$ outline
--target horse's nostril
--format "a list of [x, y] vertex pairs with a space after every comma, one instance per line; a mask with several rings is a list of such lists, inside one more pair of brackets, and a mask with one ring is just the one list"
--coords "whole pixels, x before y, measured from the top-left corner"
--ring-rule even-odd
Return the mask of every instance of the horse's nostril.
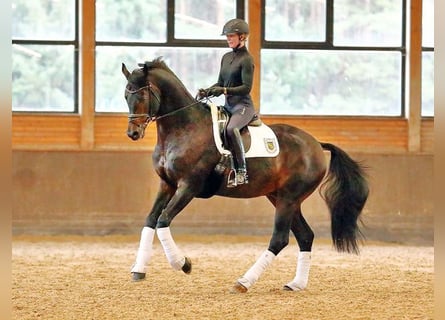
[[139, 133], [136, 131], [132, 131], [134, 132], [127, 132], [127, 135], [133, 140], [137, 140], [139, 137]]

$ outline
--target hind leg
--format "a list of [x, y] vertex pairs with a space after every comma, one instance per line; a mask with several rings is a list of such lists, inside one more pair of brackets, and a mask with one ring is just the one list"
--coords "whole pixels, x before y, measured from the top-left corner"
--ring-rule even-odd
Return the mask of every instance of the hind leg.
[[293, 280], [284, 286], [284, 290], [295, 291], [304, 290], [307, 286], [311, 261], [311, 253], [314, 236], [314, 234], [312, 230], [302, 215], [300, 207], [297, 213], [294, 215], [291, 226], [291, 229], [297, 241], [300, 250], [299, 251], [297, 258], [296, 274]]
[[[283, 203], [276, 206], [274, 229], [272, 237], [270, 241], [268, 249], [264, 251], [255, 263], [242, 277], [237, 280], [237, 282], [233, 288], [232, 292], [237, 292], [244, 293], [258, 280], [261, 275], [272, 262], [278, 253], [285, 247], [286, 247], [289, 241], [289, 233], [292, 221], [292, 213], [293, 211], [292, 206], [287, 203]], [[276, 203], [275, 199], [270, 199], [272, 203]]]

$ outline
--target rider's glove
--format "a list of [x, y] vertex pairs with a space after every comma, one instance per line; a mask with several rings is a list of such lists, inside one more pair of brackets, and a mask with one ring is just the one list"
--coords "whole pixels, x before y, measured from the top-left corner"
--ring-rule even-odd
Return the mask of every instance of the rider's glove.
[[213, 86], [215, 87], [210, 87], [207, 92], [209, 96], [213, 96], [217, 97], [224, 93], [224, 88], [219, 86]]
[[200, 99], [207, 97], [209, 95], [208, 93], [208, 89], [205, 89], [201, 88], [199, 89], [198, 90], [197, 97]]

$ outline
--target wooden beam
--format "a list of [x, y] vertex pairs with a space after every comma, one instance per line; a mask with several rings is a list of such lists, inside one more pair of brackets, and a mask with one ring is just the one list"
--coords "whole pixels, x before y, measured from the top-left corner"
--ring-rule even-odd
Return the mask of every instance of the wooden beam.
[[410, 38], [408, 52], [409, 60], [408, 87], [407, 85], [409, 106], [408, 115], [408, 152], [417, 152], [421, 150], [421, 141], [420, 137], [421, 133], [421, 91], [422, 47], [422, 0], [410, 0], [410, 19], [409, 30]]
[[248, 46], [249, 51], [253, 57], [255, 66], [254, 78], [253, 83], [253, 87], [251, 93], [252, 98], [256, 109], [258, 112], [260, 105], [260, 94], [261, 58], [260, 54], [261, 50], [261, 0], [249, 0], [248, 3], [248, 20], [250, 32]]
[[81, 92], [80, 107], [81, 117], [80, 140], [80, 148], [83, 150], [92, 150], [94, 147], [94, 130], [95, 108], [95, 73], [94, 75], [95, 66], [95, 1], [80, 0], [80, 10], [82, 17], [80, 21], [81, 28], [80, 65], [79, 71], [80, 75], [80, 84]]

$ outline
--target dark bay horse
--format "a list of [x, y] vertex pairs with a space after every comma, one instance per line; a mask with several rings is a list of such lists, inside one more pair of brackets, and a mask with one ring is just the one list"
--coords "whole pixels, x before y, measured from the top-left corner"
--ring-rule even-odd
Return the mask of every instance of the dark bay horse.
[[[280, 151], [277, 157], [253, 158], [246, 159], [250, 183], [229, 189], [223, 176], [214, 170], [221, 157], [213, 140], [211, 114], [206, 104], [195, 99], [161, 58], [142, 64], [130, 74], [124, 63], [121, 69], [127, 80], [125, 95], [129, 110], [128, 136], [134, 140], [143, 138], [146, 125], [155, 120], [157, 124], [157, 141], [152, 158], [155, 169], [160, 178], [160, 185], [155, 201], [142, 230], [136, 261], [131, 271], [133, 281], [144, 279], [152, 251], [153, 238], [156, 232], [171, 267], [189, 274], [192, 267], [191, 260], [183, 255], [173, 240], [170, 230], [170, 223], [193, 198], [208, 198], [214, 195], [237, 198], [247, 198], [266, 196], [276, 209], [273, 233], [268, 247], [249, 270], [235, 282], [232, 292], [245, 292], [253, 285], [279, 252], [288, 245], [290, 230], [295, 237], [299, 247], [295, 277], [283, 287], [287, 290], [302, 290], [307, 286], [314, 233], [303, 217], [301, 207], [303, 201], [320, 186], [320, 192], [330, 211], [332, 241], [337, 250], [352, 253], [359, 253], [358, 242], [361, 232], [357, 223], [368, 196], [368, 184], [362, 165], [349, 157], [344, 151], [332, 144], [319, 142], [303, 130], [284, 124], [270, 125], [278, 139]], [[323, 150], [330, 150], [331, 158], [329, 167]]]

